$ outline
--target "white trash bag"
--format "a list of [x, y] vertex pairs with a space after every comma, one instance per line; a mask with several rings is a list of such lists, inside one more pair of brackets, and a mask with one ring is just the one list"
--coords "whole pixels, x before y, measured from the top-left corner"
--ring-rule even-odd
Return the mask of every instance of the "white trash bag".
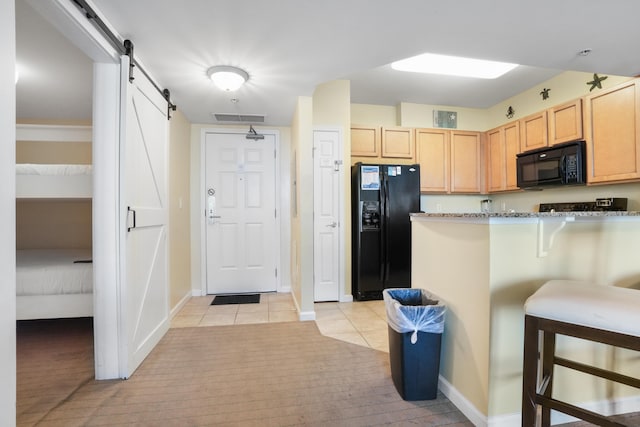
[[439, 333], [443, 333], [446, 307], [422, 289], [405, 288], [383, 289], [383, 297], [389, 326], [398, 333], [402, 333], [413, 332], [411, 339], [412, 344], [417, 343], [418, 332]]

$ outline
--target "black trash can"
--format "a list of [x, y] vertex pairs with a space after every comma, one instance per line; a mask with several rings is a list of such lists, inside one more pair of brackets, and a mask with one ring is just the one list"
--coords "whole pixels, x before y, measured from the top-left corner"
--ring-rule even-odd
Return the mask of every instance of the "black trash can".
[[402, 399], [410, 401], [435, 399], [437, 396], [441, 341], [444, 324], [445, 307], [421, 289], [387, 289], [383, 291], [388, 323], [389, 347], [391, 374], [395, 386]]

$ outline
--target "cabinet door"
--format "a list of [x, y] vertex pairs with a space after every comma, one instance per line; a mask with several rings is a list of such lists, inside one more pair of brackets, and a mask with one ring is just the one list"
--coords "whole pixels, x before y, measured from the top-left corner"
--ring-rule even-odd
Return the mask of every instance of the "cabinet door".
[[473, 193], [481, 193], [481, 140], [479, 132], [452, 131], [450, 143], [451, 170], [450, 192]]
[[409, 128], [393, 127], [382, 128], [382, 157], [396, 158], [415, 159], [413, 129]]
[[518, 189], [517, 184], [517, 173], [516, 162], [517, 154], [520, 153], [520, 133], [519, 122], [516, 121], [503, 126], [504, 132], [505, 158], [506, 182], [505, 190], [514, 190]]
[[548, 144], [547, 115], [546, 111], [541, 112], [528, 116], [520, 120], [521, 139], [520, 140], [520, 151], [522, 152], [538, 148], [546, 147]]
[[351, 126], [351, 155], [354, 157], [378, 157], [380, 153], [380, 127], [355, 126]]
[[488, 192], [492, 192], [504, 190], [505, 186], [505, 178], [506, 174], [505, 159], [504, 129], [501, 127], [487, 132], [487, 188]]
[[587, 152], [588, 183], [597, 183], [640, 179], [640, 122], [639, 118], [640, 108], [640, 98], [639, 89], [636, 83], [632, 81], [585, 97], [585, 109]]
[[583, 138], [582, 107], [582, 102], [579, 98], [578, 100], [565, 104], [557, 106], [549, 110], [548, 122], [549, 130], [549, 144], [551, 145], [576, 140]]
[[444, 130], [428, 129], [416, 129], [415, 133], [416, 139], [416, 149], [417, 161], [420, 166], [420, 188], [422, 192], [447, 192], [449, 189], [449, 132]]

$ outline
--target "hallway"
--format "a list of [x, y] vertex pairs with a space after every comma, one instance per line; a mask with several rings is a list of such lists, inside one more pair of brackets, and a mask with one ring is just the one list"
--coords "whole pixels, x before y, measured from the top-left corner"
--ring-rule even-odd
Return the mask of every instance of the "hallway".
[[[219, 305], [215, 306], [210, 305], [214, 296], [192, 297], [172, 320], [171, 327], [176, 328], [185, 327], [284, 322], [297, 321], [298, 317], [291, 294], [266, 293], [261, 295], [260, 304]], [[328, 302], [315, 304], [316, 318], [316, 324], [323, 335], [347, 342], [382, 351], [388, 352], [388, 341], [386, 315], [383, 301], [358, 301], [348, 303]]]

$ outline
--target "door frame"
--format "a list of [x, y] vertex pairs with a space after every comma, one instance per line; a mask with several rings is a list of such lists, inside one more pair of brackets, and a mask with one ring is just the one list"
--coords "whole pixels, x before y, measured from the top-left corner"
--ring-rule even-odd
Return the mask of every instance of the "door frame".
[[[204, 296], [207, 295], [207, 278], [206, 221], [206, 184], [205, 180], [206, 168], [206, 157], [205, 153], [206, 145], [206, 134], [222, 134], [247, 135], [247, 129], [231, 128], [203, 128], [200, 137], [200, 172], [197, 201], [200, 229], [200, 295]], [[282, 238], [281, 229], [282, 227], [283, 215], [288, 214], [284, 212], [281, 201], [281, 177], [280, 154], [280, 131], [272, 129], [264, 129], [259, 131], [260, 134], [269, 135], [273, 135], [275, 140], [275, 156], [274, 160], [275, 174], [275, 189], [274, 194], [277, 213], [275, 224], [276, 229], [275, 232], [276, 237], [275, 242], [275, 262], [278, 273], [276, 279], [276, 292], [290, 292], [289, 288], [283, 286], [282, 278], [284, 273], [281, 254]]]

